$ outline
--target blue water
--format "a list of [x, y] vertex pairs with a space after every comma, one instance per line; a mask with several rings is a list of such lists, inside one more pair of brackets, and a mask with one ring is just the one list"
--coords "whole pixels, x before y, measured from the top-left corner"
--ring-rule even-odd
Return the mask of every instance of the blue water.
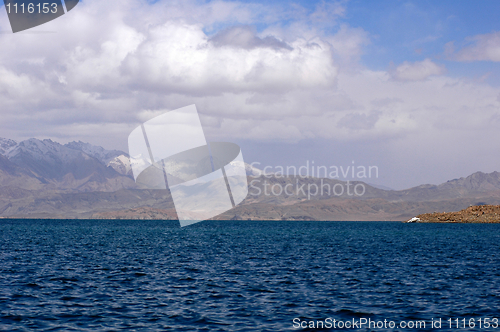
[[390, 222], [288, 222], [210, 221], [183, 228], [173, 221], [0, 220], [0, 329], [7, 331], [26, 331], [30, 330], [63, 331], [79, 330], [108, 331], [127, 329], [141, 331], [273, 331], [294, 330], [293, 318], [308, 322], [329, 318], [346, 321], [360, 319], [404, 321], [458, 318], [477, 319], [500, 317], [500, 224], [405, 224]]

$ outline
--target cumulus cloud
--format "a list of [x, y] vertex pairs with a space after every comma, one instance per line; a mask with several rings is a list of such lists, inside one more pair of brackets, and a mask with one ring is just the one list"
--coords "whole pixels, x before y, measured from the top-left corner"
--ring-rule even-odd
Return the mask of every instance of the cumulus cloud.
[[461, 49], [457, 53], [453, 53], [453, 49], [450, 47], [454, 44], [449, 44], [446, 50], [450, 58], [457, 61], [489, 61], [500, 62], [500, 32], [492, 32], [494, 33], [477, 35], [468, 39], [472, 45], [466, 46]]
[[446, 71], [444, 67], [435, 63], [429, 59], [424, 60], [411, 63], [406, 61], [394, 69], [389, 71], [393, 79], [400, 81], [420, 81], [424, 80], [433, 75], [442, 75]]
[[372, 112], [369, 114], [355, 113], [351, 113], [347, 114], [340, 119], [338, 123], [338, 127], [342, 128], [342, 127], [351, 129], [356, 130], [364, 129], [365, 130], [372, 129], [376, 123], [379, 119], [379, 112]]
[[[231, 38], [231, 34], [234, 30], [227, 30], [210, 41], [200, 27], [183, 24], [167, 23], [151, 30], [142, 44], [122, 62], [122, 71], [129, 83], [138, 89], [163, 89], [167, 93], [204, 94], [219, 94], [225, 92], [274, 90], [283, 91], [299, 88], [312, 88], [320, 86], [332, 86], [337, 74], [337, 69], [332, 60], [330, 45], [320, 40], [307, 41], [299, 39], [287, 45], [271, 37], [261, 39], [248, 30], [238, 28], [235, 34], [245, 36], [241, 38]], [[220, 47], [225, 45], [230, 47]]]
[[[406, 62], [389, 71], [368, 70], [360, 61], [365, 45], [370, 42], [370, 35], [362, 29], [330, 21], [317, 10], [310, 14], [298, 7], [282, 11], [276, 4], [266, 5], [216, 1], [202, 4], [189, 1], [147, 4], [138, 0], [86, 0], [69, 14], [32, 30], [39, 33], [0, 34], [0, 75], [1, 135], [17, 139], [36, 136], [56, 138], [61, 141], [79, 139], [126, 150], [127, 136], [137, 125], [163, 112], [192, 104], [197, 104], [208, 140], [298, 141], [305, 139], [328, 140], [334, 142], [363, 141], [371, 143], [392, 142], [395, 154], [419, 154], [420, 145], [433, 148], [432, 141], [441, 142], [445, 134], [449, 146], [471, 147], [475, 137], [489, 137], [491, 142], [499, 142], [500, 88], [445, 76], [445, 68], [429, 59], [417, 62]], [[342, 4], [324, 7], [331, 12], [334, 21], [345, 14]], [[4, 11], [0, 16], [3, 31], [7, 20]], [[322, 30], [327, 24], [335, 24], [334, 28]], [[289, 25], [279, 23], [285, 18]], [[443, 155], [447, 155], [443, 144]]]
[[278, 50], [281, 49], [293, 50], [291, 46], [273, 36], [267, 36], [263, 38], [259, 38], [256, 34], [256, 29], [251, 26], [235, 26], [224, 29], [209, 40], [215, 45], [219, 47], [229, 46], [246, 49], [252, 49], [262, 47], [266, 47]]
[[[144, 111], [168, 110], [194, 103], [209, 117], [219, 119], [209, 122], [221, 124], [223, 119], [236, 119], [250, 115], [257, 120], [269, 120], [269, 113], [261, 103], [265, 100], [278, 100], [290, 102], [285, 96], [292, 91], [310, 91], [334, 88], [339, 67], [333, 60], [334, 50], [329, 42], [319, 37], [310, 39], [295, 37], [286, 42], [268, 32], [258, 33], [251, 24], [273, 23], [284, 15], [293, 16], [299, 9], [285, 12], [275, 7], [235, 2], [213, 1], [204, 5], [190, 0], [174, 4], [161, 1], [148, 5], [138, 0], [112, 1], [89, 0], [67, 15], [27, 32], [0, 35], [0, 41], [4, 46], [0, 52], [0, 99], [5, 127], [3, 136], [24, 137], [45, 135], [55, 137], [81, 133], [86, 124], [89, 129], [88, 137], [94, 137], [96, 126], [122, 129], [124, 133], [144, 119]], [[280, 116], [292, 116], [298, 112], [297, 106], [281, 109]], [[283, 130], [278, 130], [272, 136], [264, 133], [262, 137], [279, 137], [279, 132], [292, 132], [288, 126]], [[2, 25], [8, 22], [4, 13], [0, 13]], [[255, 128], [251, 132], [258, 136], [260, 132]], [[217, 25], [227, 26], [217, 32]], [[330, 10], [341, 11], [338, 6]], [[104, 135], [105, 131], [100, 130], [98, 135]]]
[[370, 40], [367, 32], [360, 28], [353, 28], [346, 25], [343, 23], [337, 33], [331, 36], [327, 37], [328, 42], [331, 44], [334, 51], [333, 53], [335, 57], [343, 66], [357, 64], [363, 54], [363, 48], [370, 43]]

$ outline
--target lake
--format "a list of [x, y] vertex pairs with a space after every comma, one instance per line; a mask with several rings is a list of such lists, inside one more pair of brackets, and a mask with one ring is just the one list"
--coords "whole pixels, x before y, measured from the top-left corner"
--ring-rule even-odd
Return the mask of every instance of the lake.
[[[383, 320], [415, 325], [414, 330], [455, 330], [455, 318], [460, 330], [463, 321], [467, 330], [485, 330], [485, 322], [492, 324], [500, 315], [500, 224], [405, 224], [393, 222], [233, 221], [207, 221], [183, 228], [175, 221], [65, 220], [0, 220], [0, 330], [11, 331], [43, 330], [52, 331], [88, 330], [93, 331], [131, 330], [146, 331], [297, 331], [319, 326], [327, 329], [334, 320], [338, 324], [371, 322], [375, 325]], [[399, 330], [398, 326], [372, 327], [363, 324], [359, 330]], [[426, 321], [425, 328], [416, 326], [416, 321]], [[433, 328], [438, 319], [442, 321], [441, 328]]]

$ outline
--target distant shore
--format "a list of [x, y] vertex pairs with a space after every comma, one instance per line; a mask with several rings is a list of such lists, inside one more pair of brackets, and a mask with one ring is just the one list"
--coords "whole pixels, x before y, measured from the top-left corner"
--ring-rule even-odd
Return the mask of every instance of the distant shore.
[[407, 221], [407, 222], [426, 223], [500, 223], [500, 205], [480, 205], [476, 206], [472, 206], [457, 212], [438, 212], [421, 214]]

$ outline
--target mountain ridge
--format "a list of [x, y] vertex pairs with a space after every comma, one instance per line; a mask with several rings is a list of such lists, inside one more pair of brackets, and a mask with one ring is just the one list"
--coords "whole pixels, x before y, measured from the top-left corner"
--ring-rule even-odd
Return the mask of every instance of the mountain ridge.
[[[131, 178], [117, 172], [112, 168], [103, 163], [105, 159], [100, 160], [80, 150], [69, 147], [48, 139], [40, 140], [33, 138], [14, 144], [10, 144], [10, 148], [3, 153], [3, 166], [6, 170], [14, 167], [8, 163], [14, 164], [20, 169], [24, 170], [23, 175], [35, 178], [48, 190], [83, 191], [113, 191], [125, 188], [136, 188], [135, 183]], [[109, 156], [108, 151], [98, 147], [97, 151], [103, 156]], [[33, 190], [42, 188], [22, 186], [20, 188]], [[112, 150], [111, 155], [123, 152]], [[89, 144], [83, 146], [89, 150]], [[5, 162], [5, 157], [9, 162]]]
[[[118, 150], [109, 150], [79, 141], [63, 145], [48, 139], [42, 140], [33, 138], [18, 143], [12, 140], [0, 138], [0, 217], [65, 217], [69, 218], [153, 216], [157, 218], [163, 214], [170, 219], [173, 203], [168, 190], [139, 190], [132, 177], [130, 162], [126, 153]], [[241, 204], [216, 218], [274, 220], [292, 219], [311, 220], [403, 220], [421, 213], [465, 208], [469, 205], [481, 202], [500, 205], [500, 172], [487, 173], [476, 172], [466, 177], [455, 179], [436, 185], [426, 184], [402, 190], [385, 190], [360, 181], [344, 181], [337, 179], [294, 176], [278, 176], [264, 173], [251, 165], [245, 164], [249, 187], [249, 194]], [[318, 193], [318, 188], [342, 188], [341, 194], [332, 190]], [[355, 195], [351, 192], [356, 185], [359, 191], [362, 195]], [[291, 189], [288, 193], [280, 192], [280, 188]], [[277, 188], [276, 194], [269, 191]]]

